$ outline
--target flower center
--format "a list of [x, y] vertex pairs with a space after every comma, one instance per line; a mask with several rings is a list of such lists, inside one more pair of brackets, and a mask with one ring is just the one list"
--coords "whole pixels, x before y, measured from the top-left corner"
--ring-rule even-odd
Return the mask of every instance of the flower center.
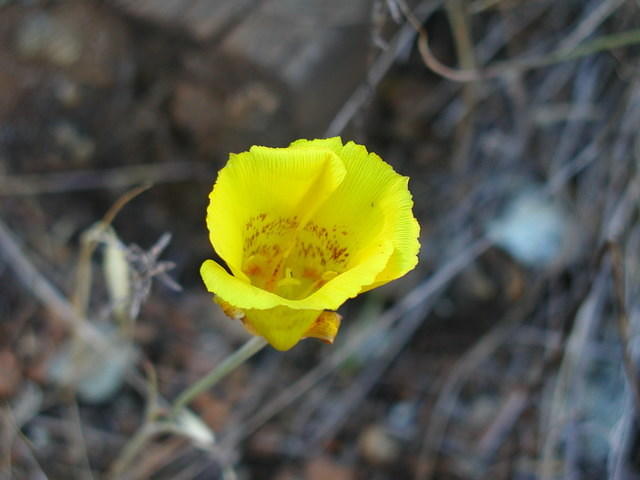
[[297, 299], [304, 298], [347, 269], [350, 253], [344, 242], [348, 234], [347, 229], [337, 225], [329, 227], [320, 225], [312, 221], [300, 226], [297, 216], [289, 217], [275, 217], [262, 213], [251, 218], [245, 225], [244, 258], [243, 270], [254, 285], [289, 299]]

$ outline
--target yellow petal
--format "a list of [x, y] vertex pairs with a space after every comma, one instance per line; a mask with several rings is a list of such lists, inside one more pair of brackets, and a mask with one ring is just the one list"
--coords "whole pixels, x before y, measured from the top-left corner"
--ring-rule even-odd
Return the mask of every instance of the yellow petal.
[[391, 242], [386, 242], [379, 245], [373, 245], [367, 250], [369, 257], [348, 270], [334, 277], [317, 290], [305, 298], [297, 299], [288, 299], [252, 284], [247, 280], [229, 274], [223, 267], [213, 260], [207, 260], [202, 264], [200, 272], [207, 289], [235, 308], [245, 311], [249, 309], [265, 310], [280, 306], [301, 310], [335, 310], [349, 298], [356, 296], [361, 290], [363, 286], [371, 284], [387, 264], [393, 250]]
[[419, 226], [412, 213], [413, 200], [407, 186], [408, 178], [399, 175], [376, 154], [367, 152], [365, 147], [349, 142], [337, 153], [343, 161], [347, 172], [345, 179], [310, 221], [323, 225], [337, 226], [338, 230], [344, 232], [342, 244], [351, 254], [348, 269], [370, 255], [367, 246], [372, 242], [391, 241], [393, 245], [393, 252], [385, 268], [379, 272], [374, 281], [362, 288], [367, 290], [402, 276], [417, 265]]
[[284, 307], [277, 307], [266, 310], [250, 310], [244, 311], [237, 309], [216, 295], [215, 300], [221, 307], [224, 313], [229, 317], [242, 322], [247, 330], [252, 334], [264, 337], [271, 345], [280, 350], [288, 350], [296, 344], [301, 338], [316, 338], [328, 343], [333, 343], [339, 329], [342, 317], [335, 312], [323, 311], [295, 310]]
[[340, 324], [340, 316], [334, 313], [338, 317], [337, 321], [328, 314], [334, 312], [327, 312], [290, 309], [286, 307], [276, 307], [265, 310], [257, 310], [253, 309], [241, 310], [233, 306], [217, 295], [213, 298], [220, 306], [225, 314], [232, 319], [241, 321], [249, 333], [263, 337], [275, 348], [279, 350], [287, 350], [294, 346], [300, 339], [308, 337], [317, 337], [332, 344]]
[[322, 311], [318, 310], [299, 310], [293, 309], [283, 306], [279, 306], [265, 310], [258, 310], [250, 309], [245, 311], [245, 317], [243, 321], [249, 330], [254, 332], [258, 335], [264, 337], [272, 346], [278, 350], [287, 350], [291, 348], [303, 338], [314, 323], [315, 320], [321, 315]]
[[342, 317], [335, 312], [325, 311], [318, 316], [309, 329], [305, 332], [304, 337], [307, 338], [316, 338], [330, 344], [333, 343], [341, 324]]
[[[243, 270], [243, 260], [250, 256], [246, 251], [251, 248], [251, 236], [258, 233], [262, 236], [262, 248], [278, 245], [282, 249], [281, 240], [287, 229], [293, 232], [298, 226], [303, 225], [321, 204], [326, 200], [342, 181], [345, 175], [344, 163], [328, 149], [300, 151], [262, 147], [252, 147], [250, 151], [230, 156], [230, 160], [220, 172], [210, 196], [210, 202], [207, 212], [207, 225], [209, 229], [211, 242], [216, 251], [237, 277], [248, 279]], [[270, 233], [261, 231], [270, 229], [274, 240], [267, 238]]]
[[325, 139], [316, 139], [310, 140], [304, 139], [296, 140], [290, 144], [290, 148], [307, 149], [328, 149], [332, 151], [337, 154], [342, 150], [343, 146], [342, 141], [340, 137], [332, 137]]
[[408, 186], [409, 177], [400, 177], [390, 189], [381, 204], [386, 213], [387, 223], [387, 228], [393, 240], [394, 250], [384, 270], [378, 274], [374, 282], [362, 291], [366, 291], [389, 282], [398, 278], [415, 268], [418, 262], [420, 226], [412, 212], [413, 202]]

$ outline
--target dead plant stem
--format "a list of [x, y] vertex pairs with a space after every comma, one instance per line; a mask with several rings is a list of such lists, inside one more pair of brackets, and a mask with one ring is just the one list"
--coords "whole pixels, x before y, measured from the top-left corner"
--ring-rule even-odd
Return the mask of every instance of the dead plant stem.
[[518, 72], [539, 68], [577, 59], [597, 53], [640, 43], [640, 28], [601, 36], [577, 46], [559, 49], [546, 55], [522, 59], [516, 59], [503, 62], [499, 62], [481, 69], [471, 68], [464, 68], [458, 69], [449, 67], [436, 58], [429, 45], [428, 31], [423, 27], [422, 23], [415, 15], [404, 0], [397, 0], [398, 5], [409, 22], [419, 35], [418, 44], [419, 51], [426, 66], [434, 72], [449, 80], [459, 82], [473, 82], [495, 78], [509, 73]]

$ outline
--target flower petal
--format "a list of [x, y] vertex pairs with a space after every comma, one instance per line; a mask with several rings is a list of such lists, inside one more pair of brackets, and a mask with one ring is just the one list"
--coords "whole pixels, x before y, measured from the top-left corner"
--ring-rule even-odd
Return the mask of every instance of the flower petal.
[[[367, 152], [365, 147], [349, 141], [338, 153], [346, 168], [347, 174], [344, 180], [332, 195], [310, 220], [321, 225], [336, 225], [345, 232], [342, 245], [355, 254], [350, 259], [349, 268], [367, 256], [366, 245], [381, 238], [392, 241], [394, 250], [388, 263], [371, 284], [364, 286], [362, 290], [367, 290], [396, 279], [414, 268], [417, 263], [419, 225], [412, 213], [413, 201], [407, 186], [408, 178], [399, 175], [376, 154]], [[311, 141], [306, 143], [294, 143], [301, 148], [309, 148], [319, 141]], [[326, 140], [333, 145], [334, 139]]]
[[283, 306], [280, 306], [269, 309], [261, 310], [250, 309], [245, 311], [246, 316], [243, 321], [248, 325], [249, 329], [266, 339], [272, 346], [278, 350], [288, 350], [294, 346], [302, 339], [318, 317], [322, 314], [322, 310], [303, 310], [293, 309]]
[[302, 299], [288, 299], [254, 285], [248, 281], [229, 274], [223, 267], [213, 260], [207, 260], [202, 264], [200, 272], [208, 291], [216, 294], [231, 306], [244, 311], [251, 309], [265, 310], [280, 306], [285, 306], [292, 309], [307, 310], [335, 310], [349, 298], [356, 296], [361, 290], [364, 285], [370, 285], [387, 264], [393, 250], [392, 242], [386, 242], [379, 245], [373, 245], [367, 250], [369, 257], [354, 267], [336, 276], [312, 294]]
[[323, 139], [312, 139], [314, 140], [300, 139], [295, 141], [290, 144], [289, 148], [312, 149], [328, 149], [332, 151], [337, 154], [341, 151], [343, 147], [343, 143], [340, 136]]
[[392, 251], [391, 242], [379, 247], [377, 252], [372, 251], [371, 258], [352, 269], [336, 277], [307, 298], [296, 300], [287, 299], [250, 284], [229, 274], [225, 269], [213, 260], [206, 260], [201, 267], [201, 275], [208, 290], [217, 295], [217, 302], [223, 306], [223, 310], [230, 316], [243, 321], [248, 330], [263, 337], [277, 349], [288, 350], [304, 337], [315, 336], [310, 328], [323, 310], [335, 310], [350, 297], [356, 296], [364, 285], [371, 283], [379, 272], [387, 263]]
[[232, 154], [228, 163], [220, 172], [210, 196], [210, 202], [207, 212], [207, 224], [210, 234], [210, 240], [214, 248], [236, 276], [247, 279], [242, 267], [248, 238], [252, 235], [248, 224], [253, 220], [253, 229], [264, 228], [271, 222], [284, 221], [291, 229], [304, 224], [308, 219], [342, 182], [346, 173], [342, 161], [330, 150], [310, 150], [303, 153], [298, 151], [254, 146], [248, 151], [236, 155]]
[[412, 212], [413, 201], [407, 185], [409, 177], [400, 177], [390, 189], [382, 203], [382, 208], [386, 210], [387, 226], [393, 238], [394, 250], [384, 270], [378, 274], [374, 282], [366, 287], [363, 291], [369, 290], [401, 277], [414, 268], [418, 262], [420, 226]]
[[334, 341], [340, 327], [342, 317], [337, 312], [325, 311], [318, 316], [309, 329], [305, 332], [304, 337], [307, 338], [316, 338], [328, 343], [332, 344]]

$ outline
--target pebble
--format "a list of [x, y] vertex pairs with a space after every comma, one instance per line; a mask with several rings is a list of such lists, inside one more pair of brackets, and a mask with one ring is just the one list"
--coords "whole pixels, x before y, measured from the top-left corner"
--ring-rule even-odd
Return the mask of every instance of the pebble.
[[386, 432], [384, 428], [378, 425], [371, 425], [364, 430], [358, 440], [358, 447], [361, 454], [369, 463], [376, 465], [386, 465], [391, 463], [397, 459], [400, 452], [398, 443]]
[[[134, 68], [131, 53], [128, 31], [122, 20], [100, 7], [98, 3], [82, 1], [66, 1], [55, 5], [45, 11], [30, 12], [18, 21], [13, 38], [14, 49], [20, 59], [31, 62], [41, 62], [65, 72], [74, 81], [82, 85], [94, 87], [108, 87], [119, 81], [129, 81], [132, 77]], [[68, 91], [61, 94], [73, 103], [76, 92]]]
[[222, 103], [206, 86], [196, 83], [188, 81], [182, 81], [176, 86], [171, 105], [171, 115], [177, 125], [191, 134], [197, 139], [203, 139], [207, 137], [215, 135], [216, 131], [220, 129], [224, 119], [222, 112]]
[[81, 133], [72, 125], [68, 123], [60, 123], [54, 127], [53, 135], [57, 144], [65, 149], [77, 163], [86, 163], [92, 156], [95, 150], [95, 144], [91, 138]]
[[523, 187], [514, 193], [502, 215], [490, 222], [488, 226], [488, 236], [499, 246], [505, 250], [514, 258], [526, 266], [537, 268], [543, 268], [562, 262], [568, 262], [575, 255], [576, 246], [580, 243], [576, 237], [576, 222], [566, 207], [560, 202], [548, 195], [542, 186], [531, 184]]
[[62, 67], [72, 65], [78, 61], [82, 52], [81, 40], [68, 29], [55, 17], [45, 13], [38, 13], [25, 19], [18, 28], [16, 39], [16, 49], [18, 54], [26, 60], [40, 59], [48, 61], [57, 66]]

